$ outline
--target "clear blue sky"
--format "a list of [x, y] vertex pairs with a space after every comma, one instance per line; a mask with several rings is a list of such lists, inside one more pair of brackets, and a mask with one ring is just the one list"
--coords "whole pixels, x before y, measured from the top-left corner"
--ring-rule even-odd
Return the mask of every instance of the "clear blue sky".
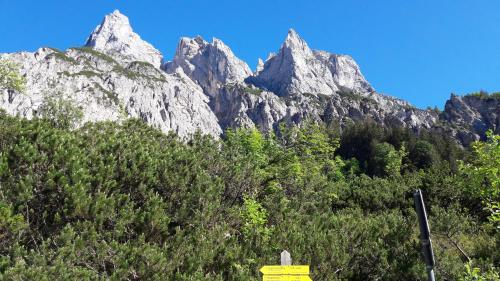
[[435, 106], [442, 107], [451, 92], [461, 94], [482, 89], [489, 91], [500, 91], [500, 0], [470, 0], [346, 0], [342, 1], [328, 0], [279, 0], [215, 0], [211, 1], [179, 0], [88, 0], [84, 1], [52, 0], [41, 1], [29, 0], [0, 0], [0, 52], [32, 51], [44, 45], [62, 49], [83, 44], [87, 36], [106, 14], [118, 9], [130, 18], [134, 30], [164, 53], [165, 59], [172, 59], [179, 37], [200, 35], [208, 39], [216, 37], [221, 39], [232, 48], [235, 54], [254, 68], [258, 57], [266, 58], [268, 53], [277, 50], [286, 35], [288, 28], [294, 28], [307, 41], [311, 48], [352, 55], [366, 77], [378, 91], [406, 99], [418, 107]]

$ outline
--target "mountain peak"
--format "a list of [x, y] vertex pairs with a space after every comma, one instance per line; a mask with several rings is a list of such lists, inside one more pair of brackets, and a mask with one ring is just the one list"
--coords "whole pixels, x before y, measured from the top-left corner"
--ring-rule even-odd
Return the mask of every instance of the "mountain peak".
[[128, 18], [126, 16], [121, 13], [118, 9], [115, 9], [110, 15], [115, 16]]
[[295, 40], [299, 39], [299, 40], [301, 39], [298, 33], [292, 28], [291, 27], [288, 31], [286, 40]]
[[129, 25], [129, 21], [128, 17], [123, 14], [117, 9], [116, 8], [113, 12], [105, 16], [105, 20], [106, 18], [110, 21], [112, 20], [119, 21], [120, 21]]
[[280, 96], [286, 96], [306, 93], [313, 94], [333, 95], [338, 89], [328, 68], [316, 59], [313, 52], [295, 30], [290, 29], [277, 55], [271, 56], [266, 62], [261, 70], [257, 72], [255, 76], [247, 79], [248, 82], [271, 91]]
[[229, 83], [241, 82], [252, 73], [247, 64], [235, 56], [231, 49], [219, 39], [213, 38], [210, 44], [200, 36], [193, 38], [182, 37], [178, 46], [173, 61], [165, 64], [163, 68], [169, 73], [173, 72], [180, 67], [192, 80], [197, 82], [204, 90], [208, 95], [215, 95], [224, 84]]
[[149, 43], [141, 39], [139, 35], [133, 31], [128, 18], [118, 10], [116, 10], [105, 16], [101, 24], [97, 26], [88, 38], [85, 46], [89, 47], [112, 56], [125, 63], [133, 61], [143, 61], [148, 62], [157, 67], [161, 66], [162, 54]]
[[260, 58], [258, 58], [258, 61], [255, 72], [254, 71], [254, 75], [258, 75], [264, 68], [264, 61]]
[[284, 48], [293, 49], [298, 49], [306, 51], [310, 51], [308, 46], [307, 44], [299, 35], [295, 30], [291, 28], [288, 32], [287, 36], [284, 42], [282, 47]]

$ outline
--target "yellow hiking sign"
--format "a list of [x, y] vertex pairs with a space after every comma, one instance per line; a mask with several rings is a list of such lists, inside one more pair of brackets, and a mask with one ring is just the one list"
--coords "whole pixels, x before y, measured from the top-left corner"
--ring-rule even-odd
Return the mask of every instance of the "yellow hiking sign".
[[263, 280], [264, 281], [312, 281], [312, 279], [307, 275], [264, 275]]
[[263, 275], [263, 281], [313, 281], [309, 276], [309, 265], [291, 265], [291, 256], [286, 250], [281, 253], [281, 265], [267, 265], [260, 268], [260, 271]]
[[280, 266], [277, 265], [273, 266], [263, 266], [259, 271], [265, 275], [309, 275], [309, 267], [308, 265], [284, 266]]

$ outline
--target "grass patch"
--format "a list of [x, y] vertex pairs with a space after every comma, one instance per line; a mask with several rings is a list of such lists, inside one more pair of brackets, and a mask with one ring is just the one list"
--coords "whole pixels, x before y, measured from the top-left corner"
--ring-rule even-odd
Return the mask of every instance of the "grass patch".
[[62, 51], [56, 48], [50, 47], [46, 47], [49, 49], [55, 52], [60, 53], [64, 53]]
[[[120, 69], [123, 73], [129, 77], [136, 78], [142, 78], [152, 80], [158, 82], [166, 82], [166, 80], [163, 75], [164, 75], [163, 72], [158, 69], [151, 64], [152, 63], [141, 61], [134, 61], [130, 63], [126, 69]], [[142, 69], [150, 69], [154, 71], [156, 75], [151, 75], [140, 73], [141, 68]]]
[[134, 66], [145, 67], [154, 68], [156, 71], [156, 67], [154, 67], [151, 63], [143, 61], [134, 61], [132, 62], [131, 62], [129, 67]]
[[113, 64], [118, 64], [118, 62], [111, 57], [105, 54], [95, 50], [89, 47], [75, 47], [77, 48], [72, 48], [70, 49], [74, 50], [87, 53], [93, 56], [101, 59]]
[[239, 90], [245, 93], [259, 96], [263, 91], [262, 89], [258, 88], [254, 88], [249, 86], [243, 85], [236, 83], [227, 83], [229, 84], [225, 84], [224, 86], [228, 91]]
[[55, 51], [55, 52], [48, 55], [47, 56], [46, 58], [55, 58], [55, 59], [64, 61], [68, 62], [72, 64], [78, 64], [76, 60], [68, 56], [64, 53], [63, 52], [59, 52]]
[[363, 96], [350, 91], [341, 91], [337, 93], [343, 98], [349, 99], [353, 101], [356, 101], [366, 103], [377, 104], [377, 102], [373, 99], [372, 98]]
[[82, 71], [75, 73], [69, 73], [68, 71], [58, 72], [58, 74], [60, 74], [71, 77], [82, 76], [84, 76], [88, 78], [96, 76], [99, 77], [101, 77], [101, 73], [98, 73], [94, 71], [88, 70], [82, 70]]
[[354, 93], [350, 91], [341, 91], [337, 93], [341, 96], [341, 97], [349, 99], [356, 101], [362, 101], [363, 97], [360, 95]]
[[244, 86], [243, 91], [246, 93], [254, 95], [260, 95], [263, 91], [262, 89], [249, 87], [245, 87]]

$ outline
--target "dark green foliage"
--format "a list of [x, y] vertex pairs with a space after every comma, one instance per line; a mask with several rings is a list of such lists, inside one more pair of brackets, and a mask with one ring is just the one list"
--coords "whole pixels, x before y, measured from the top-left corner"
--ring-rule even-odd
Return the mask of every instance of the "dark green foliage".
[[373, 122], [365, 122], [363, 123], [359, 123], [353, 124], [344, 129], [340, 140], [339, 155], [346, 159], [354, 158], [358, 160], [360, 168], [364, 171], [368, 171], [369, 167], [368, 168], [370, 157], [372, 154], [373, 142], [377, 142], [383, 138], [383, 130]]
[[477, 97], [481, 99], [496, 99], [500, 98], [500, 92], [487, 93], [489, 92], [482, 90], [481, 91], [467, 94], [466, 97], [468, 96]]
[[[281, 250], [290, 250], [295, 264], [310, 264], [312, 280], [425, 280], [425, 268], [419, 252], [418, 228], [411, 198], [412, 191], [418, 188], [424, 189], [435, 244], [438, 280], [457, 280], [467, 274], [465, 265], [470, 263], [458, 249], [462, 249], [471, 260], [470, 264], [493, 276], [493, 265], [500, 263], [500, 238], [483, 214], [481, 198], [470, 197], [448, 161], [441, 156], [434, 142], [425, 139], [435, 150], [439, 161], [428, 161], [401, 174], [393, 169], [382, 169], [379, 178], [364, 174], [368, 168], [378, 172], [376, 163], [390, 167], [394, 160], [400, 165], [419, 162], [410, 155], [403, 159], [402, 148], [423, 147], [423, 156], [428, 155], [428, 144], [417, 144], [420, 139], [404, 131], [389, 131], [370, 125], [352, 129], [339, 140], [334, 132], [320, 125], [307, 124], [302, 128], [282, 128], [279, 136], [265, 136], [255, 130], [230, 130], [222, 141], [197, 134], [186, 144], [173, 135], [165, 135], [135, 119], [118, 124], [109, 122], [89, 124], [77, 129], [56, 125], [45, 119], [27, 120], [10, 117], [0, 112], [0, 280], [261, 280], [258, 270], [264, 264], [278, 264]], [[350, 157], [343, 161], [336, 153], [339, 146]], [[357, 147], [349, 147], [347, 140], [352, 140]], [[392, 153], [398, 154], [396, 158], [385, 157]]]
[[75, 65], [78, 64], [76, 60], [68, 56], [65, 53], [58, 51], [55, 52], [50, 54], [46, 56], [47, 59], [52, 58], [53, 58], [67, 62], [68, 62]]
[[[365, 122], [354, 123], [344, 128], [340, 140], [340, 146], [337, 152], [342, 158], [347, 159], [355, 158], [359, 163], [359, 168], [369, 175], [375, 175], [382, 176], [380, 163], [374, 157], [383, 153], [374, 150], [383, 148], [378, 143], [388, 143], [397, 151], [403, 154], [401, 169], [408, 171], [414, 171], [423, 168], [427, 168], [441, 161], [447, 161], [455, 172], [457, 169], [457, 160], [466, 158], [468, 152], [458, 146], [455, 140], [439, 132], [432, 132], [424, 130], [416, 134], [407, 129], [399, 127], [382, 127], [371, 121], [363, 121]], [[387, 154], [390, 149], [385, 147]]]
[[413, 146], [409, 156], [416, 168], [422, 169], [423, 168], [428, 168], [434, 165], [439, 161], [440, 157], [437, 153], [433, 145], [427, 141], [423, 140], [420, 140], [415, 142]]
[[113, 58], [105, 54], [95, 50], [93, 48], [89, 47], [75, 47], [77, 48], [72, 48], [70, 49], [74, 50], [90, 54], [91, 55], [94, 57], [96, 57], [113, 64], [118, 64]]

